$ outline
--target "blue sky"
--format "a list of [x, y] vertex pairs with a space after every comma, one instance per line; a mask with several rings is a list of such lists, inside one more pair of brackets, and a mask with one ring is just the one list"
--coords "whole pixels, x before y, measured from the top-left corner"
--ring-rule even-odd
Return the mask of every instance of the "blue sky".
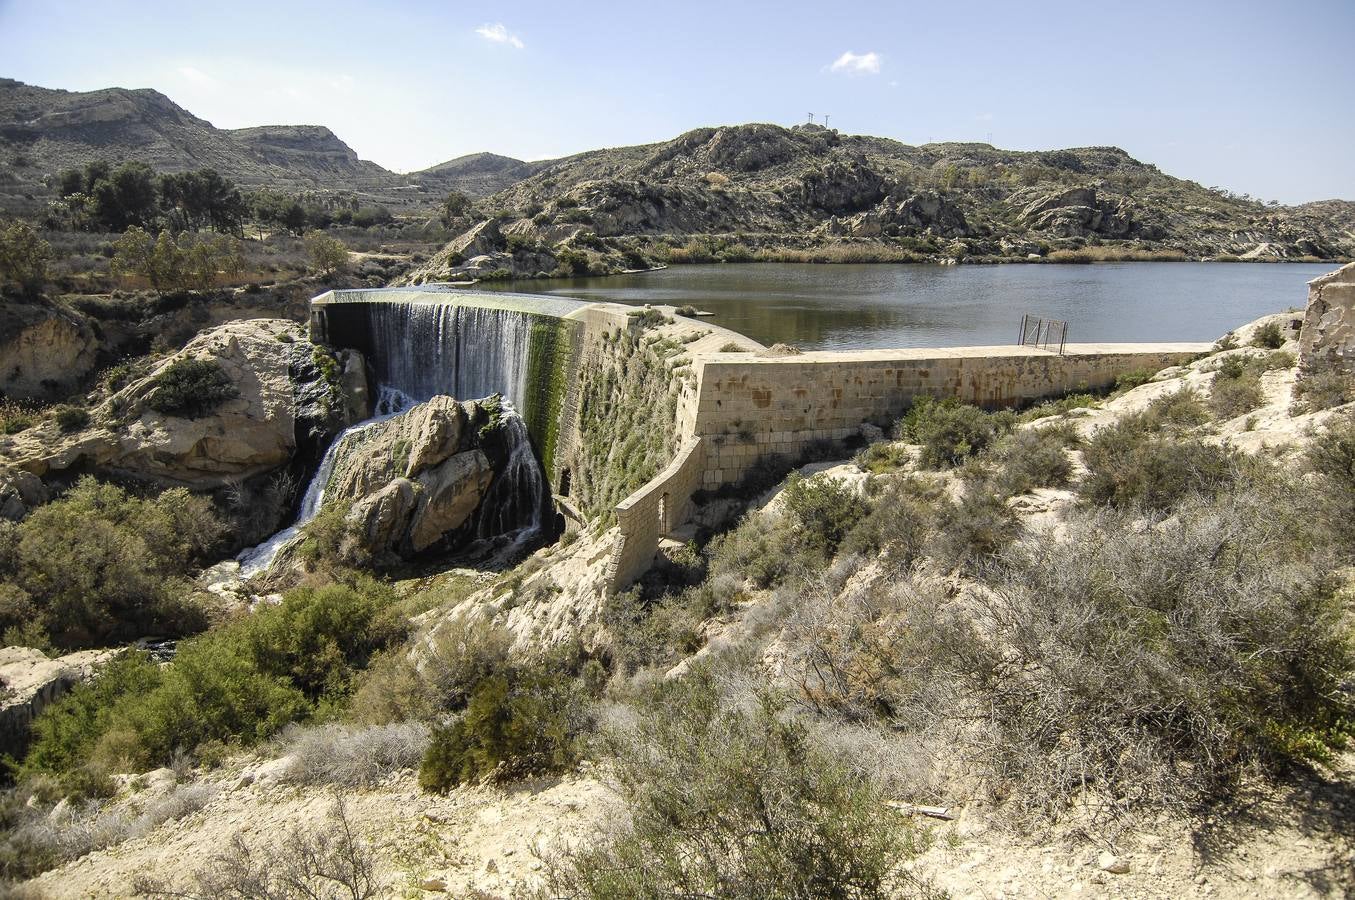
[[364, 157], [401, 172], [417, 169], [466, 153], [486, 150], [529, 159], [665, 139], [697, 126], [754, 121], [791, 124], [828, 113], [832, 128], [917, 142], [976, 139], [1019, 150], [1114, 144], [1169, 173], [1283, 202], [1355, 196], [1355, 51], [1355, 0], [1326, 2], [950, 3], [665, 3], [515, 2], [295, 3], [0, 0], [0, 75], [50, 87], [85, 90], [108, 86], [153, 87], [219, 127], [301, 122], [327, 125]]

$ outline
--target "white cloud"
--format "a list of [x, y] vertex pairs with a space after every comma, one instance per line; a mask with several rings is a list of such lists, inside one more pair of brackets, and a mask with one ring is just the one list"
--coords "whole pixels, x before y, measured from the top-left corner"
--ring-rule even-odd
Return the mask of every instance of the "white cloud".
[[487, 40], [494, 43], [507, 44], [517, 49], [524, 49], [525, 44], [518, 36], [512, 33], [501, 23], [483, 25], [475, 29], [475, 33]]
[[189, 81], [199, 84], [209, 84], [214, 83], [214, 79], [199, 69], [192, 66], [182, 66], [177, 69], [179, 74]]
[[881, 73], [882, 57], [874, 51], [862, 54], [846, 51], [828, 67], [830, 71], [852, 75], [870, 74], [874, 75]]

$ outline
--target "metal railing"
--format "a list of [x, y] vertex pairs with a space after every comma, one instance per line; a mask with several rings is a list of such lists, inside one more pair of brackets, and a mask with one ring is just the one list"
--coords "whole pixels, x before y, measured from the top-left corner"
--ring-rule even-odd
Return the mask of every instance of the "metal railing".
[[1068, 324], [1066, 321], [1046, 319], [1028, 314], [1023, 314], [1018, 344], [1022, 346], [1033, 346], [1063, 355], [1065, 350]]

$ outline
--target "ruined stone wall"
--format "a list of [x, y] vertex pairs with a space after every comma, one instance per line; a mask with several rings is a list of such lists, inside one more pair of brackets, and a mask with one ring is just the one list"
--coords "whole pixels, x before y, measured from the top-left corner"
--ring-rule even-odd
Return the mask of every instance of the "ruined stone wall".
[[1299, 338], [1300, 364], [1305, 371], [1336, 368], [1346, 372], [1355, 372], [1355, 262], [1310, 281], [1308, 302]]

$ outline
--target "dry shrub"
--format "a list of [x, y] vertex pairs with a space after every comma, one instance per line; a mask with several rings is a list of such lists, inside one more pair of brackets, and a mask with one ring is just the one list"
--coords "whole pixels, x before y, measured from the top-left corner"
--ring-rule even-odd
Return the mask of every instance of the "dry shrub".
[[1004, 497], [1027, 493], [1038, 487], [1061, 487], [1067, 485], [1072, 472], [1072, 464], [1066, 449], [1079, 443], [1078, 431], [1070, 422], [1062, 425], [1019, 429], [999, 440], [984, 457], [995, 466], [994, 486]]
[[695, 677], [659, 684], [637, 712], [631, 728], [612, 734], [618, 790], [628, 805], [629, 822], [600, 832], [591, 844], [571, 848], [547, 859], [545, 896], [603, 898], [719, 897], [737, 898], [796, 897], [874, 898], [935, 895], [901, 866], [921, 849], [921, 838], [886, 803], [882, 789], [818, 747], [804, 727], [785, 715], [781, 703], [764, 692], [749, 709], [726, 704], [709, 673], [698, 672]]
[[180, 898], [184, 900], [218, 900], [222, 898], [254, 898], [262, 900], [361, 900], [376, 895], [378, 887], [371, 848], [360, 836], [343, 800], [337, 797], [324, 824], [313, 826], [294, 826], [277, 848], [250, 847], [239, 833], [234, 835], [227, 848], [192, 875], [192, 887], [179, 888], [152, 874], [142, 874], [133, 880], [133, 890], [148, 896]]
[[410, 723], [365, 727], [348, 726], [331, 723], [308, 729], [297, 728], [282, 737], [293, 760], [285, 773], [288, 780], [309, 784], [331, 784], [352, 787], [373, 785], [389, 775], [417, 767], [428, 745], [429, 731], [424, 724]]
[[1326, 573], [1321, 536], [1299, 515], [1278, 513], [1285, 492], [1245, 489], [1213, 500], [1188, 500], [1174, 515], [1137, 527], [1128, 513], [1101, 510], [1072, 525], [1067, 541], [1041, 535], [1014, 547], [990, 573], [983, 611], [992, 631], [989, 656], [963, 675], [993, 738], [980, 752], [997, 785], [1018, 795], [1017, 810], [1048, 816], [1088, 789], [1116, 808], [1188, 804], [1218, 795], [1243, 771], [1277, 768], [1292, 760], [1325, 760], [1351, 728], [1351, 704], [1339, 686], [1353, 672], [1351, 650]]
[[380, 724], [434, 720], [443, 712], [464, 707], [477, 682], [503, 668], [508, 663], [513, 637], [506, 629], [481, 616], [455, 616], [443, 623], [426, 642], [397, 648], [377, 658], [364, 675], [353, 700], [352, 715], [359, 723]]

